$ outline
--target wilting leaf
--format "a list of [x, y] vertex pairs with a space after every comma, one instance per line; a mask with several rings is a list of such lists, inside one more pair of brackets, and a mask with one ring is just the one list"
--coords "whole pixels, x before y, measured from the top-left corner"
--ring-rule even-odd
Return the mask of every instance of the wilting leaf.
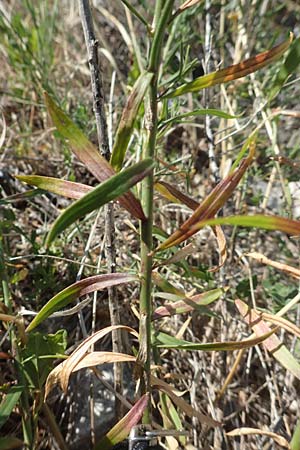
[[257, 435], [266, 436], [271, 438], [278, 444], [284, 447], [289, 449], [291, 447], [290, 446], [287, 440], [283, 437], [275, 433], [269, 431], [246, 427], [240, 427], [242, 428], [238, 428], [226, 433], [228, 437], [229, 436], [233, 437], [238, 436], [253, 435]]
[[13, 436], [8, 436], [6, 437], [0, 437], [0, 449], [3, 450], [11, 450], [22, 447], [23, 449], [24, 447], [24, 442], [17, 438]]
[[83, 184], [55, 178], [51, 177], [47, 177], [34, 175], [25, 176], [21, 175], [15, 177], [24, 182], [30, 185], [38, 186], [42, 191], [38, 191], [41, 192], [48, 191], [58, 195], [62, 195], [62, 196], [75, 199], [79, 199], [92, 190], [93, 188], [87, 185]]
[[52, 370], [49, 375], [46, 382], [45, 393], [46, 398], [53, 386], [59, 383], [64, 391], [66, 391], [71, 373], [77, 370], [76, 368], [79, 363], [84, 359], [91, 346], [96, 342], [102, 338], [107, 334], [117, 329], [121, 329], [126, 331], [132, 334], [136, 337], [138, 337], [138, 333], [130, 327], [120, 325], [110, 326], [98, 331], [84, 340], [68, 358]]
[[172, 303], [165, 304], [159, 307], [154, 311], [152, 319], [158, 319], [176, 314], [180, 314], [189, 312], [202, 306], [206, 306], [218, 299], [224, 292], [224, 290], [219, 288], [207, 292], [189, 297], [187, 296], [182, 300]]
[[[45, 102], [53, 123], [63, 138], [67, 139], [70, 146], [73, 152], [77, 157], [96, 178], [98, 181], [103, 182], [114, 175], [115, 173], [112, 167], [100, 154], [98, 150], [87, 138], [72, 120], [63, 112], [49, 95], [45, 91]], [[130, 212], [135, 217], [144, 221], [145, 217], [140, 203], [131, 192], [126, 192], [119, 200], [120, 204]]]
[[266, 264], [276, 268], [285, 272], [297, 279], [300, 279], [300, 270], [297, 268], [275, 261], [272, 260], [268, 258], [262, 254], [257, 252], [253, 252], [249, 253], [245, 253], [247, 254], [245, 255], [255, 259], [264, 264]]
[[[24, 386], [14, 386], [9, 389], [9, 390], [4, 396], [4, 398], [0, 405], [0, 430], [9, 417], [17, 403], [24, 389]], [[1, 445], [0, 448], [2, 448]]]
[[[300, 366], [294, 357], [289, 351], [286, 346], [281, 343], [282, 342], [274, 335], [265, 340], [263, 344], [266, 348], [280, 364], [293, 374], [296, 378], [300, 379]], [[253, 330], [258, 337], [264, 334], [270, 330], [270, 328], [260, 317], [257, 313], [250, 308], [243, 302], [238, 299], [235, 302], [237, 308], [244, 319], [249, 325]]]
[[131, 430], [135, 425], [139, 423], [144, 411], [148, 404], [149, 398], [149, 394], [146, 394], [141, 397], [125, 416], [108, 432], [94, 448], [94, 450], [109, 450], [115, 445], [124, 440], [129, 434]]
[[145, 72], [140, 75], [135, 84], [124, 108], [116, 134], [110, 162], [114, 169], [118, 171], [121, 169], [127, 148], [132, 132], [137, 114], [140, 106], [145, 97], [146, 92], [153, 77], [153, 73]]
[[71, 205], [56, 219], [47, 237], [47, 245], [49, 246], [55, 237], [78, 219], [109, 202], [119, 197], [144, 178], [153, 169], [154, 165], [153, 161], [150, 159], [144, 159], [144, 160], [136, 164], [113, 176], [98, 186]]
[[197, 78], [193, 81], [182, 85], [173, 91], [163, 96], [163, 98], [171, 98], [191, 92], [197, 92], [202, 89], [234, 80], [243, 77], [256, 71], [276, 60], [287, 50], [291, 43], [293, 38], [291, 33], [289, 39], [268, 51], [261, 53], [249, 59], [242, 62], [217, 71]]
[[248, 348], [252, 347], [262, 342], [273, 334], [276, 330], [276, 328], [258, 337], [252, 338], [242, 341], [215, 342], [213, 343], [195, 343], [182, 340], [161, 332], [159, 332], [155, 335], [153, 344], [160, 348], [170, 348], [186, 350], [209, 351], [230, 351], [239, 349]]
[[[253, 159], [255, 151], [254, 146], [251, 144], [249, 156], [241, 162], [240, 166], [231, 174], [222, 180], [204, 200], [195, 210], [193, 214], [178, 229], [155, 250], [156, 251], [162, 250], [171, 247], [180, 243], [192, 236], [198, 229], [196, 224], [209, 219], [213, 217], [229, 198], [240, 181]], [[212, 225], [219, 224], [219, 222], [212, 222]]]
[[137, 357], [121, 353], [98, 351], [94, 351], [96, 352], [87, 353], [74, 368], [73, 372], [77, 371], [81, 369], [95, 366], [100, 365], [106, 363], [129, 362], [135, 362]]
[[282, 87], [289, 77], [292, 74], [296, 71], [300, 63], [300, 39], [298, 36], [291, 45], [287, 56], [284, 62], [281, 66], [275, 78], [273, 86], [270, 89], [268, 86], [268, 96], [270, 100], [273, 100], [276, 95], [278, 94]]
[[66, 306], [72, 301], [79, 297], [95, 291], [104, 289], [113, 286], [138, 280], [136, 276], [119, 273], [115, 273], [111, 274], [105, 274], [93, 276], [79, 281], [69, 286], [57, 294], [49, 300], [31, 322], [27, 328], [27, 332], [31, 331], [39, 324], [50, 316], [53, 312], [57, 311]]
[[150, 379], [152, 388], [156, 388], [161, 391], [166, 393], [171, 399], [177, 407], [181, 409], [189, 418], [195, 417], [202, 423], [207, 425], [211, 427], [216, 427], [222, 425], [218, 422], [190, 406], [187, 402], [180, 397], [174, 393], [174, 388], [167, 383], [163, 381], [152, 375], [151, 375]]

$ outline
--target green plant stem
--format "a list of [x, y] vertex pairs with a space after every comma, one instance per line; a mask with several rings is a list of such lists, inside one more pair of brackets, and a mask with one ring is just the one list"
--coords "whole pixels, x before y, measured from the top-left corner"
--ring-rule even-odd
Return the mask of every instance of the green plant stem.
[[[141, 378], [141, 393], [151, 392], [150, 381], [151, 347], [151, 325], [152, 303], [152, 258], [151, 254], [152, 248], [153, 220], [153, 196], [154, 182], [153, 171], [152, 173], [142, 181], [142, 195], [141, 197], [143, 209], [147, 219], [141, 223], [141, 281], [140, 304], [140, 338], [139, 361], [144, 365], [145, 373], [145, 379]], [[155, 158], [155, 154], [157, 131], [157, 108], [158, 76], [161, 57], [161, 53], [164, 31], [166, 25], [173, 6], [174, 0], [167, 0], [164, 4], [161, 0], [157, 0], [156, 4], [154, 20], [154, 34], [149, 58], [148, 71], [154, 74], [150, 86], [145, 125], [148, 133], [148, 139], [143, 151], [143, 158]], [[149, 404], [144, 413], [143, 423], [151, 423], [151, 405], [149, 400]]]
[[42, 405], [43, 412], [45, 415], [50, 429], [58, 445], [60, 450], [68, 450], [68, 447], [62, 435], [53, 413], [49, 407], [46, 402]]

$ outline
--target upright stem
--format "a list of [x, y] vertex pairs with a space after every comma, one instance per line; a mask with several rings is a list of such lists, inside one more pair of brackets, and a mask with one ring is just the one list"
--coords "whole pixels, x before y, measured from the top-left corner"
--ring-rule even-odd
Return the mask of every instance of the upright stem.
[[[152, 292], [152, 257], [150, 253], [152, 249], [153, 207], [153, 172], [142, 181], [142, 206], [147, 219], [141, 225], [141, 281], [140, 304], [140, 338], [139, 361], [144, 364], [145, 374], [145, 378], [141, 379], [142, 383], [141, 389], [142, 393], [150, 392], [151, 337]], [[149, 57], [148, 71], [154, 74], [150, 85], [148, 102], [145, 125], [148, 133], [148, 139], [143, 151], [143, 158], [155, 158], [155, 154], [157, 130], [157, 100], [158, 78], [159, 69], [161, 58], [161, 51], [164, 33], [172, 8], [174, 0], [168, 0], [164, 2], [161, 0], [157, 0], [156, 3], [154, 21], [153, 25], [154, 29], [154, 34]], [[144, 422], [150, 423], [150, 404], [144, 415]]]
[[[96, 122], [99, 146], [101, 154], [108, 160], [110, 159], [109, 139], [105, 109], [103, 86], [100, 68], [100, 62], [98, 58], [98, 42], [95, 36], [91, 11], [89, 0], [79, 0], [80, 11], [82, 23], [88, 54], [88, 58], [91, 76], [94, 110]], [[107, 264], [109, 273], [115, 272], [116, 264], [116, 254], [114, 236], [115, 233], [113, 205], [110, 203], [105, 206], [105, 226], [106, 254]], [[120, 325], [120, 315], [116, 288], [111, 286], [108, 290], [108, 297], [111, 325]], [[122, 365], [118, 364], [114, 364], [114, 388], [118, 393], [122, 393], [123, 387], [123, 378]], [[119, 330], [112, 331], [112, 348], [113, 352], [121, 353], [123, 349], [121, 335]], [[121, 419], [123, 407], [117, 397], [115, 400], [115, 411], [116, 419]]]

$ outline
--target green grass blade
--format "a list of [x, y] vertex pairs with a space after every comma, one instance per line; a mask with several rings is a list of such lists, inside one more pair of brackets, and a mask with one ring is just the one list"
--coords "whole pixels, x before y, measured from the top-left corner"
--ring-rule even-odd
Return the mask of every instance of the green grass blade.
[[69, 286], [57, 294], [49, 300], [35, 317], [26, 329], [27, 332], [31, 331], [53, 313], [61, 309], [66, 306], [71, 302], [80, 297], [89, 293], [107, 288], [113, 286], [138, 280], [135, 275], [130, 275], [119, 273], [112, 273], [114, 274], [96, 275], [79, 281]]
[[192, 111], [175, 116], [163, 121], [159, 124], [159, 129], [167, 125], [178, 122], [181, 122], [183, 118], [191, 117], [195, 116], [204, 115], [208, 115], [222, 118], [227, 119], [231, 119], [239, 117], [240, 116], [231, 115], [227, 113], [217, 109], [197, 109]]
[[133, 186], [150, 173], [154, 166], [152, 159], [146, 159], [117, 174], [98, 186], [68, 207], [55, 221], [49, 233], [47, 240], [48, 247], [55, 237], [78, 219], [83, 217], [87, 214], [109, 202], [116, 199], [129, 190]]
[[136, 82], [124, 108], [116, 134], [115, 142], [113, 148], [110, 162], [114, 169], [117, 171], [121, 170], [123, 162], [130, 138], [131, 137], [136, 117], [141, 104], [144, 99], [147, 90], [150, 84], [153, 74], [148, 72], [144, 72], [139, 77]]
[[204, 343], [194, 343], [179, 339], [164, 333], [160, 332], [155, 335], [154, 340], [154, 345], [160, 348], [177, 349], [187, 350], [206, 351], [230, 351], [252, 347], [262, 342], [273, 334], [277, 330], [275, 329], [258, 337], [252, 338], [242, 341], [237, 342], [235, 341], [224, 342]]

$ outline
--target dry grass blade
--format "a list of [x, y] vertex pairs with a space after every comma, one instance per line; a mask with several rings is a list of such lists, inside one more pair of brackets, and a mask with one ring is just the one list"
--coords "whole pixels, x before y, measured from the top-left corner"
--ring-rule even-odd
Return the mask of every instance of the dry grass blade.
[[275, 433], [268, 431], [258, 429], [254, 428], [242, 427], [243, 428], [238, 428], [231, 431], [227, 433], [226, 434], [231, 437], [240, 436], [253, 435], [257, 435], [266, 436], [271, 438], [278, 444], [285, 448], [290, 449], [290, 446], [287, 440], [283, 437]]
[[248, 256], [259, 261], [260, 262], [264, 264], [269, 265], [285, 272], [297, 279], [300, 279], [300, 270], [296, 268], [280, 262], [274, 261], [268, 258], [262, 254], [257, 252], [253, 252], [249, 253], [246, 253], [246, 256]]
[[122, 353], [110, 352], [95, 351], [87, 354], [83, 357], [73, 370], [75, 372], [81, 369], [95, 366], [107, 363], [126, 362], [136, 362], [136, 357]]
[[264, 319], [274, 324], [283, 328], [287, 331], [299, 338], [300, 338], [300, 329], [296, 325], [289, 321], [281, 317], [274, 315], [266, 313], [260, 313], [259, 311], [253, 310], [255, 312], [263, 319]]

